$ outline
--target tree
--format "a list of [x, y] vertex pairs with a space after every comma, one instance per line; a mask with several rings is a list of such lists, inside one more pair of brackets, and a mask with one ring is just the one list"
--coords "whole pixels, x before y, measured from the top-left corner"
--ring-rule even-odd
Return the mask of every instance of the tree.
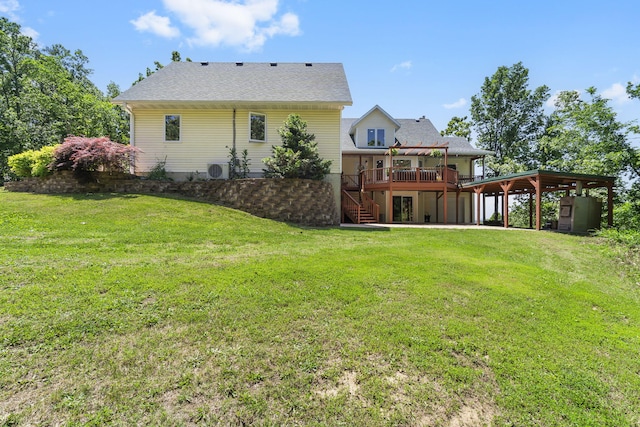
[[470, 141], [471, 139], [471, 122], [467, 120], [467, 116], [461, 117], [454, 116], [448, 123], [447, 128], [439, 133], [443, 136], [454, 136], [463, 137]]
[[129, 129], [127, 120], [115, 106], [111, 104], [89, 79], [91, 71], [87, 66], [88, 60], [79, 49], [73, 53], [59, 44], [39, 50], [30, 38], [22, 34], [19, 25], [0, 17], [0, 178], [8, 177], [7, 157], [30, 149], [37, 150], [42, 147], [59, 143], [69, 134], [92, 136], [108, 135], [114, 139], [127, 143]]
[[637, 152], [631, 145], [628, 138], [631, 131], [630, 125], [618, 121], [614, 110], [608, 104], [608, 100], [596, 94], [596, 89], [592, 87], [586, 90], [591, 100], [583, 101], [577, 91], [566, 91], [559, 94], [555, 104], [556, 108], [550, 118], [550, 124], [545, 135], [540, 139], [541, 167], [560, 171], [615, 176], [619, 177], [625, 173], [634, 180], [640, 177], [640, 170], [636, 169]]
[[315, 135], [307, 133], [307, 124], [298, 114], [290, 114], [278, 132], [282, 140], [282, 146], [273, 146], [273, 156], [262, 160], [266, 167], [264, 171], [266, 177], [279, 178], [295, 178], [321, 180], [330, 172], [331, 161], [319, 157]]
[[140, 151], [135, 147], [115, 142], [106, 137], [91, 138], [71, 136], [66, 138], [63, 143], [56, 147], [53, 153], [52, 169], [57, 170], [72, 170], [76, 172], [89, 172], [96, 171], [119, 172], [125, 172], [128, 170], [132, 156]]
[[2, 16], [0, 20], [0, 179], [8, 173], [7, 159], [10, 155], [17, 154], [23, 151], [21, 140], [21, 125], [24, 114], [22, 106], [21, 94], [23, 90], [24, 81], [23, 77], [28, 73], [26, 60], [35, 57], [35, 45], [30, 37], [21, 34], [19, 25], [10, 21]]
[[638, 84], [634, 85], [632, 82], [628, 82], [627, 87], [626, 89], [627, 93], [630, 97], [640, 99], [640, 84]]
[[500, 174], [532, 169], [537, 166], [534, 153], [537, 141], [544, 131], [546, 120], [543, 110], [544, 103], [549, 97], [549, 87], [541, 86], [531, 91], [528, 87], [529, 80], [528, 69], [519, 62], [510, 67], [501, 66], [492, 77], [486, 77], [480, 93], [472, 97], [471, 108], [472, 122], [477, 134], [479, 148], [490, 150], [496, 154], [487, 157], [487, 167], [496, 174]]

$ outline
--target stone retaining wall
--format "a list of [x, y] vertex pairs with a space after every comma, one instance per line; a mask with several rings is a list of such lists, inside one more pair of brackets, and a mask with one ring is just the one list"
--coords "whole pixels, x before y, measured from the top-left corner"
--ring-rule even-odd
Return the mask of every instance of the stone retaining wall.
[[70, 172], [64, 171], [45, 178], [31, 178], [19, 181], [5, 183], [5, 190], [10, 191], [52, 194], [65, 193], [102, 193], [175, 194], [222, 205], [247, 212], [260, 217], [312, 226], [339, 225], [339, 213], [335, 204], [332, 184], [322, 181], [282, 179], [253, 179], [180, 182], [144, 180], [129, 175], [100, 173], [94, 175], [88, 180], [79, 180]]

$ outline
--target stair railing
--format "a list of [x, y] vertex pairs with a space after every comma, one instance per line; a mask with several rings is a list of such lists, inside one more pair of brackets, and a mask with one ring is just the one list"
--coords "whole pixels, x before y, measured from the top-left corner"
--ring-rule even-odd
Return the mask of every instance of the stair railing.
[[367, 193], [361, 192], [360, 194], [362, 202], [363, 207], [368, 213], [372, 215], [376, 222], [379, 222], [379, 211], [380, 207]]
[[347, 215], [355, 224], [360, 224], [360, 206], [359, 202], [350, 195], [347, 191], [343, 190], [342, 193], [342, 209], [343, 213]]

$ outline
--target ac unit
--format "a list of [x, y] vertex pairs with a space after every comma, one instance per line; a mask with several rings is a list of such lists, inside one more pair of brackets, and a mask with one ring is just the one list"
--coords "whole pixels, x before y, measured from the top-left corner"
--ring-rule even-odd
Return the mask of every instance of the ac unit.
[[210, 179], [229, 179], [229, 165], [226, 163], [211, 163], [207, 165], [207, 174]]

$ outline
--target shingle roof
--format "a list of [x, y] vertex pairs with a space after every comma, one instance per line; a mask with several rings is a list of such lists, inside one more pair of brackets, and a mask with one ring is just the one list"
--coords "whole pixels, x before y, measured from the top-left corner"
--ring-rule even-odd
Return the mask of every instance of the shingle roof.
[[228, 102], [245, 103], [328, 103], [344, 105], [352, 105], [351, 96], [343, 66], [338, 63], [227, 63], [173, 62], [122, 93], [113, 100], [117, 103], [132, 102], [185, 102], [192, 101], [230, 103]]
[[[479, 156], [493, 154], [489, 151], [475, 148], [470, 144], [466, 138], [459, 137], [441, 136], [430, 120], [425, 118], [419, 119], [396, 119], [400, 126], [395, 135], [396, 139], [400, 144], [410, 146], [420, 146], [431, 147], [435, 145], [447, 145], [449, 155]], [[357, 148], [352, 137], [348, 132], [359, 119], [351, 118], [343, 118], [341, 126], [341, 143], [343, 153], [365, 153], [369, 154], [374, 153], [381, 154], [385, 149], [368, 147], [366, 148]], [[415, 155], [415, 150], [400, 150], [400, 154]]]

